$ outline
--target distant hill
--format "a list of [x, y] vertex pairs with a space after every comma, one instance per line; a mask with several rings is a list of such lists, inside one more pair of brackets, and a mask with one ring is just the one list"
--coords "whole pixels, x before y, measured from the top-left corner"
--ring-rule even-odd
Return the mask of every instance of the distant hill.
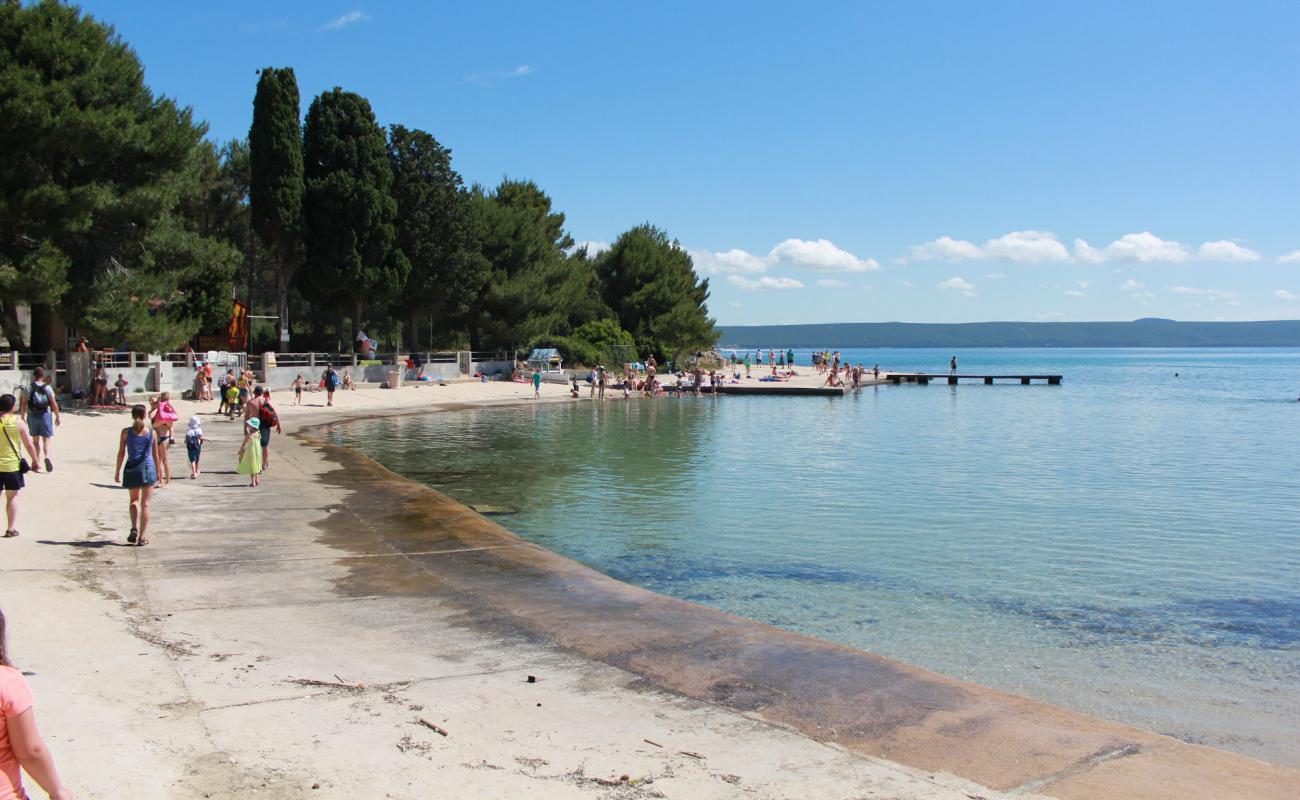
[[721, 347], [790, 347], [807, 348], [895, 347], [899, 348], [956, 347], [1300, 347], [1300, 320], [1241, 322], [1186, 322], [1146, 317], [1132, 322], [998, 322], [949, 324], [903, 323], [842, 323], [797, 325], [719, 326]]

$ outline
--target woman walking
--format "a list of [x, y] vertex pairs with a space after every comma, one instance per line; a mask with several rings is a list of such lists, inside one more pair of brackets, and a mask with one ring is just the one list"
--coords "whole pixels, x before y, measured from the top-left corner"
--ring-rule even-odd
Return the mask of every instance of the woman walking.
[[0, 611], [0, 798], [27, 798], [22, 782], [21, 771], [25, 770], [47, 794], [50, 800], [73, 800], [73, 794], [61, 781], [51, 753], [42, 738], [36, 724], [32, 693], [21, 671], [15, 668], [8, 658], [5, 637], [5, 617]]
[[159, 488], [169, 487], [171, 476], [169, 458], [169, 449], [174, 441], [174, 424], [180, 417], [170, 402], [168, 392], [163, 392], [157, 399], [157, 404], [150, 416], [156, 435], [158, 445], [157, 450], [159, 476], [161, 480]]
[[[13, 394], [0, 395], [0, 435], [6, 440], [0, 446], [0, 487], [4, 491], [6, 507], [6, 527], [3, 538], [13, 538], [19, 535], [16, 525], [18, 510], [17, 494], [25, 485], [24, 474], [30, 466], [38, 463], [34, 442], [24, 421], [19, 414], [14, 413], [17, 401]], [[19, 444], [30, 456], [31, 461], [27, 462], [20, 456]]]
[[154, 485], [158, 481], [157, 464], [160, 447], [154, 431], [146, 422], [146, 407], [138, 404], [132, 407], [132, 425], [121, 432], [114, 479], [129, 491], [131, 528], [127, 543], [143, 546], [148, 544], [147, 530], [150, 516], [149, 506]]

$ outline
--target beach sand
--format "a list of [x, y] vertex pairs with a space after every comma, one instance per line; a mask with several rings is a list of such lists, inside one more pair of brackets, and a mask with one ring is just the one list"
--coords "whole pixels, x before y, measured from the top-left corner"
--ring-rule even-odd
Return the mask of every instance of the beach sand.
[[[520, 541], [446, 500], [396, 501], [429, 492], [412, 486], [390, 495], [396, 476], [329, 457], [306, 436], [275, 436], [266, 479], [258, 489], [233, 472], [240, 425], [205, 413], [204, 476], [189, 481], [183, 445], [172, 449], [173, 485], [156, 494], [149, 547], [126, 547], [126, 494], [111, 483], [117, 438], [126, 414], [67, 413], [55, 439], [56, 472], [32, 477], [22, 495], [21, 539], [0, 541], [0, 604], [9, 618], [11, 655], [30, 676], [42, 730], [79, 798], [420, 798], [436, 796], [475, 798], [972, 798], [1033, 797], [1045, 772], [1043, 797], [1227, 797], [1218, 786], [1240, 786], [1248, 797], [1284, 797], [1298, 774], [892, 665], [898, 684], [879, 687], [885, 697], [915, 684], [978, 700], [900, 732], [883, 748], [863, 729], [818, 731], [805, 724], [805, 709], [747, 707], [733, 698], [713, 703], [691, 689], [693, 663], [673, 674], [674, 651], [619, 667], [614, 657], [592, 657], [593, 648], [627, 649], [636, 643], [603, 641], [594, 622], [555, 636], [544, 618], [524, 626], [458, 601], [457, 590], [491, 592], [457, 584], [456, 575], [490, 568], [501, 583], [620, 599], [610, 618], [683, 613], [715, 628], [719, 644], [735, 629], [765, 648], [823, 648], [816, 642], [626, 587]], [[340, 392], [329, 410], [323, 393], [306, 393], [304, 407], [293, 407], [287, 390], [273, 393], [287, 432], [337, 417], [532, 401], [531, 385], [463, 382]], [[426, 535], [422, 502], [441, 504], [446, 537]], [[567, 386], [543, 384], [543, 402], [570, 402]], [[564, 605], [538, 593], [536, 614], [567, 613]], [[1137, 750], [1108, 755], [1093, 744], [1131, 741]], [[216, 405], [180, 402], [181, 422]], [[824, 645], [841, 660], [858, 658], [839, 646]], [[1178, 775], [1203, 793], [1179, 786]]]

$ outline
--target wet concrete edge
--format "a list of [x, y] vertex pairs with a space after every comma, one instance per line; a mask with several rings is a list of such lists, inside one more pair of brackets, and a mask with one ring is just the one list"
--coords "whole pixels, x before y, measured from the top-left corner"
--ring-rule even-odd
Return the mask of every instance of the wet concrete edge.
[[[334, 587], [341, 596], [428, 596], [459, 610], [455, 625], [548, 644], [630, 671], [651, 686], [722, 706], [800, 731], [808, 737], [923, 770], [948, 772], [996, 789], [1034, 791], [1066, 797], [1293, 797], [1300, 789], [1300, 772], [1020, 697], [629, 585], [524, 540], [446, 495], [395, 473], [356, 450], [326, 441], [322, 429], [356, 420], [485, 408], [480, 404], [448, 404], [443, 406], [350, 415], [304, 426], [290, 432], [336, 467], [318, 478], [337, 489], [342, 503], [320, 524], [321, 542], [347, 553], [373, 552], [377, 543], [407, 556], [401, 559], [339, 559], [350, 571]], [[1141, 775], [1115, 765], [1126, 760], [1143, 763]], [[490, 406], [520, 405], [512, 400]]]

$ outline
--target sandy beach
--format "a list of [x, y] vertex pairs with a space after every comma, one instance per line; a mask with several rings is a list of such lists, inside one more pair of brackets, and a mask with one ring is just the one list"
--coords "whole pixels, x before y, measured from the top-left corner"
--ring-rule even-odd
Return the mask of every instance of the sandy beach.
[[[125, 413], [67, 412], [55, 439], [55, 472], [32, 476], [21, 497], [20, 538], [2, 542], [0, 603], [9, 619], [11, 653], [36, 692], [38, 720], [67, 780], [81, 798], [372, 797], [850, 798], [1199, 797], [1285, 797], [1298, 786], [1297, 773], [986, 690], [625, 586], [518, 539], [450, 500], [314, 442], [311, 434], [275, 436], [264, 484], [254, 489], [233, 472], [240, 425], [205, 413], [204, 476], [189, 481], [183, 446], [172, 449], [173, 485], [155, 494], [149, 547], [126, 547], [126, 494], [112, 483], [117, 433], [128, 422]], [[335, 418], [533, 401], [530, 385], [465, 382], [339, 392], [335, 408], [324, 408], [324, 393], [307, 393], [303, 407], [290, 406], [291, 392], [274, 392], [286, 435]], [[743, 640], [749, 664], [794, 663], [795, 677], [774, 675], [766, 696], [757, 677], [736, 678], [730, 642]], [[771, 689], [791, 680], [827, 687], [811, 705], [797, 689]], [[567, 386], [543, 384], [541, 402], [570, 402]], [[216, 405], [180, 402], [181, 421]], [[654, 639], [672, 624], [690, 643]], [[841, 673], [860, 675], [869, 686], [836, 683]], [[894, 712], [919, 705], [931, 709], [914, 718]], [[787, 657], [806, 653], [805, 672]]]

